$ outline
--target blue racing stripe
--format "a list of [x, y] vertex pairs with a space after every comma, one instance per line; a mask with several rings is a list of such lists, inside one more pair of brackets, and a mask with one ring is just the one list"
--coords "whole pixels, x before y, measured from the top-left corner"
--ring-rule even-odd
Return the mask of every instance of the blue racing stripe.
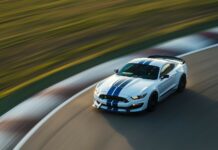
[[114, 110], [114, 112], [118, 112], [118, 108], [116, 107], [112, 110]]
[[114, 111], [117, 112], [118, 110], [118, 101], [117, 100], [113, 102]]
[[117, 107], [118, 105], [118, 101], [116, 100], [115, 99], [112, 103], [113, 108], [114, 107]]
[[118, 86], [125, 80], [123, 79], [119, 80], [117, 80], [112, 86], [109, 90], [107, 94], [108, 95], [112, 95], [112, 94], [116, 88]]
[[109, 90], [107, 94], [108, 95], [112, 95], [112, 94], [116, 88], [115, 86], [112, 86]]
[[132, 81], [132, 79], [129, 79], [124, 82], [118, 87], [116, 89], [113, 94], [113, 96], [118, 96], [121, 91], [126, 85]]
[[112, 107], [111, 106], [107, 106], [107, 110], [110, 111], [112, 111]]
[[140, 64], [148, 65], [153, 61], [151, 60], [147, 60], [149, 61], [143, 60], [138, 63]]
[[144, 65], [148, 65], [153, 61], [151, 60], [147, 61], [146, 61], [142, 64]]
[[138, 64], [142, 64], [146, 61], [144, 60], [143, 60], [138, 63]]
[[108, 99], [106, 103], [107, 106], [112, 106], [112, 100], [110, 100]]
[[149, 65], [152, 61], [153, 60], [142, 60], [137, 64]]

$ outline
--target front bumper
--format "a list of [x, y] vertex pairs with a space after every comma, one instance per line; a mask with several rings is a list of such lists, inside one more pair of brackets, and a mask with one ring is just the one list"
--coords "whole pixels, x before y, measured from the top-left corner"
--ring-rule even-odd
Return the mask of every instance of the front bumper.
[[115, 100], [102, 99], [98, 98], [100, 97], [94, 96], [94, 102], [92, 106], [98, 109], [111, 112], [120, 112], [124, 113], [135, 112], [139, 112], [144, 110], [146, 105], [148, 104], [146, 103], [145, 105], [145, 100], [139, 100], [124, 102], [117, 101]]

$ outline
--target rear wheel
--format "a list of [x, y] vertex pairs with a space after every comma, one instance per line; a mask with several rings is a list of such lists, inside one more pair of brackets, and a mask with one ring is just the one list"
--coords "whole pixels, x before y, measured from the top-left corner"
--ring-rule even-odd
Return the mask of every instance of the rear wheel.
[[183, 74], [180, 79], [177, 90], [178, 93], [179, 91], [179, 93], [184, 91], [186, 87], [186, 81], [187, 83], [186, 78], [187, 77]]
[[157, 103], [158, 95], [155, 91], [154, 93], [152, 93], [150, 97], [149, 97], [147, 109], [148, 112], [151, 112], [155, 110]]

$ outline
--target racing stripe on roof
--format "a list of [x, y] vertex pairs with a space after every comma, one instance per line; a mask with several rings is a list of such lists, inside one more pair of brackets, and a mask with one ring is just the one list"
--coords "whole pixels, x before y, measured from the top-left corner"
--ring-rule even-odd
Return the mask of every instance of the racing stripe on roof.
[[129, 83], [134, 79], [129, 79], [125, 81], [121, 84], [119, 84], [121, 85], [117, 87], [113, 93], [113, 96], [118, 96], [122, 89]]
[[146, 61], [145, 60], [141, 60], [141, 62], [140, 60], [138, 64], [142, 64]]
[[147, 60], [149, 61], [143, 60], [138, 63], [140, 64], [148, 65], [153, 61], [151, 60]]
[[144, 62], [143, 65], [148, 65], [153, 61], [151, 60]]

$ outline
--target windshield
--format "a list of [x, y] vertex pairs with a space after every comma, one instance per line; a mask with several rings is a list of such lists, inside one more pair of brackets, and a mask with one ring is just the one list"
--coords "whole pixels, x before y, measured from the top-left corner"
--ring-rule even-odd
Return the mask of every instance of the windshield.
[[150, 65], [140, 64], [130, 63], [126, 65], [122, 68], [121, 69], [118, 73], [118, 75], [125, 76], [133, 77], [137, 77], [145, 79], [150, 79], [154, 80], [158, 78], [159, 68], [160, 67]]

